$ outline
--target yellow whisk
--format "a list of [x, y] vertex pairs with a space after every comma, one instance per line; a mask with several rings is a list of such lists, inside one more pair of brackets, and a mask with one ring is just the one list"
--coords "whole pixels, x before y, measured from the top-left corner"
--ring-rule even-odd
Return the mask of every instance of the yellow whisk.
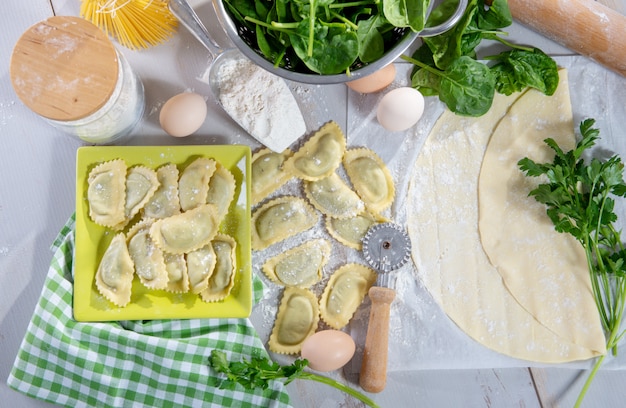
[[147, 48], [160, 43], [169, 38], [176, 29], [178, 20], [169, 12], [167, 0], [82, 0], [80, 12], [81, 16], [92, 22], [118, 41], [122, 45], [131, 49]]

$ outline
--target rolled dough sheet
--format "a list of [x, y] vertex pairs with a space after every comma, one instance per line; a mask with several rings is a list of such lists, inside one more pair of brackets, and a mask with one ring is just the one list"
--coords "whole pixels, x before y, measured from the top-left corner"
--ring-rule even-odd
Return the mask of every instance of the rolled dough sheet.
[[418, 277], [450, 318], [472, 338], [490, 349], [509, 356], [525, 360], [555, 363], [586, 359], [591, 356], [588, 348], [564, 340], [540, 323], [520, 305], [507, 289], [496, 268], [492, 266], [482, 247], [478, 230], [478, 181], [482, 161], [489, 139], [497, 125], [520, 95], [504, 96], [497, 93], [490, 113], [477, 119], [458, 116], [446, 110], [437, 121], [416, 160], [410, 184], [407, 205], [407, 223], [412, 245], [412, 254]]
[[567, 71], [561, 69], [559, 85], [554, 95], [547, 97], [537, 90], [529, 90], [515, 102], [493, 132], [483, 159], [478, 188], [479, 216], [479, 231], [483, 247], [491, 263], [502, 277], [506, 287], [518, 303], [542, 324], [565, 341], [572, 342], [589, 349], [591, 357], [605, 352], [605, 341], [601, 323], [593, 297], [585, 253], [581, 245], [570, 235], [556, 232], [543, 204], [528, 196], [529, 192], [542, 182], [546, 182], [545, 178], [528, 178], [519, 170], [517, 162], [526, 156], [539, 163], [552, 161], [555, 153], [542, 141], [550, 136], [565, 151], [573, 149], [576, 143], [570, 98]]

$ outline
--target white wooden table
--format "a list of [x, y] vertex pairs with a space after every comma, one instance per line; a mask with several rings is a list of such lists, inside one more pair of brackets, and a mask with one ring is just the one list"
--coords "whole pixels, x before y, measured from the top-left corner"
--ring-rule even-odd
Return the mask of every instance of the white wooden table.
[[[4, 0], [0, 17], [0, 371], [0, 407], [43, 407], [49, 404], [33, 400], [8, 388], [6, 381], [42, 287], [51, 257], [49, 247], [61, 227], [74, 210], [75, 169], [75, 151], [81, 144], [51, 127], [23, 106], [12, 89], [9, 76], [9, 60], [13, 46], [21, 34], [31, 25], [53, 15], [78, 15], [80, 0]], [[586, 377], [585, 371], [560, 368], [515, 368], [506, 369], [428, 370], [390, 373], [386, 389], [373, 397], [382, 407], [533, 407], [572, 406]], [[165, 135], [158, 125], [158, 110], [165, 100], [174, 94], [188, 89], [207, 94], [208, 89], [200, 86], [195, 78], [206, 69], [203, 51], [188, 34], [182, 32], [166, 43], [148, 50], [135, 52], [120, 48], [142, 79], [146, 90], [146, 112], [131, 144], [172, 144], [177, 142]], [[587, 395], [585, 407], [616, 407], [626, 405], [626, 371], [600, 371]], [[288, 386], [295, 407], [360, 407], [357, 402], [326, 386], [308, 382], [295, 382]], [[220, 135], [235, 134], [239, 143], [254, 143], [253, 139], [243, 133], [219, 110], [213, 109], [197, 136], [184, 140], [186, 144], [197, 143], [218, 144], [224, 141]], [[322, 89], [328, 96], [327, 120], [335, 120], [344, 127], [346, 123], [347, 89], [342, 85], [332, 85]], [[518, 25], [509, 28], [511, 39], [535, 45], [552, 54], [567, 54], [571, 52]], [[192, 1], [209, 25], [214, 23], [208, 1]], [[625, 4], [624, 0], [610, 2], [623, 12]], [[219, 42], [219, 30], [211, 29]]]

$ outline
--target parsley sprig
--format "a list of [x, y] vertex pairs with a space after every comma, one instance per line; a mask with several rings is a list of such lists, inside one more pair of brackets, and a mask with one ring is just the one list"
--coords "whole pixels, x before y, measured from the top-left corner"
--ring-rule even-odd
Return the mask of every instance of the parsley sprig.
[[[519, 168], [529, 177], [545, 176], [549, 179], [528, 194], [547, 206], [547, 214], [554, 224], [556, 231], [570, 234], [578, 240], [585, 250], [595, 302], [599, 312], [606, 337], [606, 347], [613, 355], [617, 355], [617, 345], [625, 334], [626, 330], [621, 328], [626, 302], [626, 250], [620, 236], [620, 230], [616, 229], [615, 197], [626, 197], [626, 185], [623, 178], [624, 166], [619, 156], [615, 155], [605, 160], [593, 158], [586, 163], [583, 154], [594, 145], [599, 136], [599, 130], [594, 128], [595, 120], [587, 119], [580, 123], [581, 140], [577, 144], [574, 150], [564, 152], [552, 138], [546, 139], [545, 143], [556, 153], [552, 163], [539, 164], [528, 158], [518, 161]], [[597, 359], [580, 393], [575, 406], [579, 406], [604, 359], [605, 354]]]
[[370, 398], [354, 389], [331, 378], [309, 372], [303, 371], [308, 365], [307, 359], [297, 359], [290, 365], [283, 366], [264, 356], [253, 356], [248, 360], [229, 362], [225, 352], [217, 350], [212, 350], [209, 359], [210, 366], [219, 373], [225, 374], [226, 378], [218, 379], [217, 385], [220, 389], [235, 390], [238, 384], [249, 390], [258, 388], [266, 390], [271, 381], [283, 379], [285, 385], [297, 379], [317, 381], [331, 386], [356, 398], [368, 406], [375, 408], [379, 406]]

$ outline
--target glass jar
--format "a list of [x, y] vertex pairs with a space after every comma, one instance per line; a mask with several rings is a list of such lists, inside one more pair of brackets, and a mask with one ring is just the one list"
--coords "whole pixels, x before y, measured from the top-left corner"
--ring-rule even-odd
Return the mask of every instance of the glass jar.
[[56, 16], [36, 24], [28, 29], [17, 42], [11, 58], [11, 79], [15, 92], [23, 103], [52, 125], [85, 142], [93, 144], [111, 144], [130, 134], [143, 115], [145, 103], [143, 85], [126, 60], [117, 50], [103, 31], [89, 21], [78, 17]]

